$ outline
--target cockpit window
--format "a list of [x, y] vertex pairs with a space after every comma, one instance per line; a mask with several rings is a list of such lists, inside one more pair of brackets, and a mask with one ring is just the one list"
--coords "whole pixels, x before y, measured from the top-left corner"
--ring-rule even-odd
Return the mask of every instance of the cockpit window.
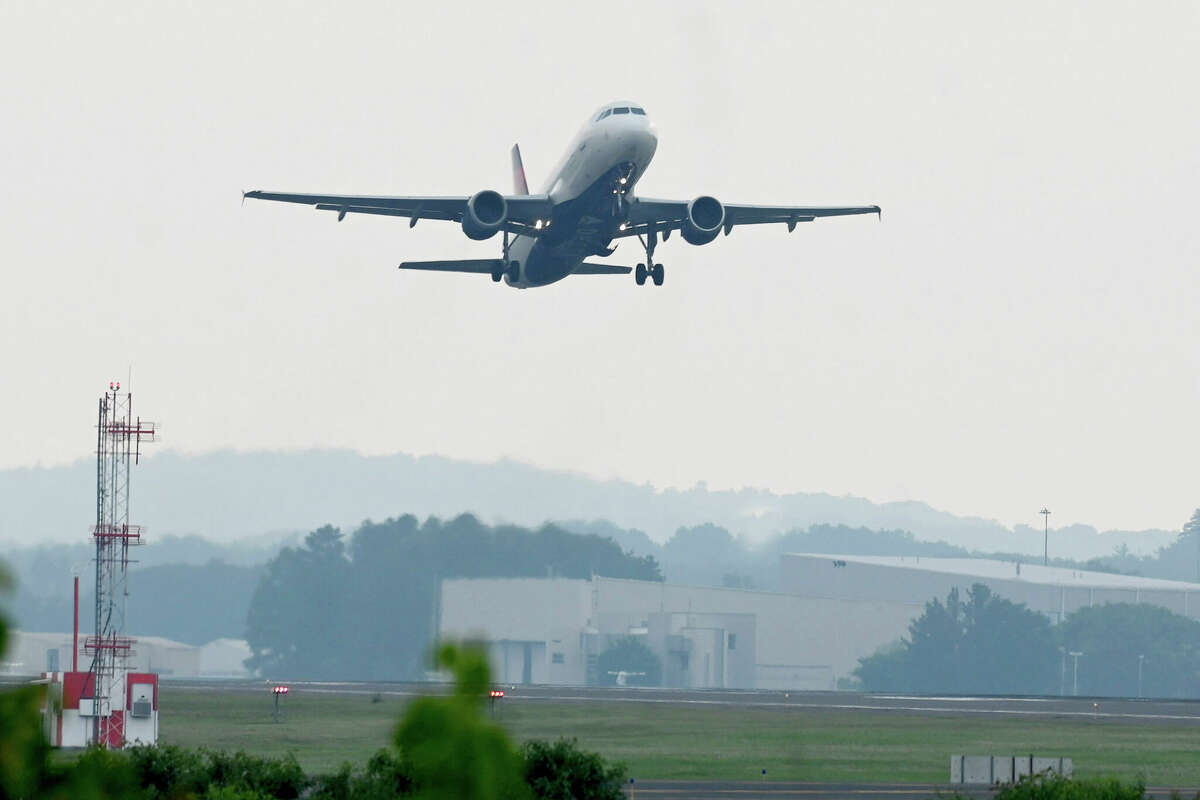
[[606, 109], [600, 113], [597, 117], [595, 121], [600, 121], [607, 117], [612, 113], [612, 109]]
[[631, 107], [630, 110], [633, 114], [642, 115], [647, 115], [643, 108], [637, 107]]
[[630, 110], [628, 107], [617, 107], [612, 110], [612, 114], [628, 114]]

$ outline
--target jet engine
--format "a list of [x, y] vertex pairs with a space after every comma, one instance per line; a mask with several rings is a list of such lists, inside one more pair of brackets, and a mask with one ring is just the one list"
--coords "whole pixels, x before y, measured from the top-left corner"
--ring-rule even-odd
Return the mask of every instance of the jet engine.
[[485, 240], [499, 232], [507, 219], [507, 202], [501, 194], [492, 190], [483, 190], [473, 195], [468, 199], [461, 223], [464, 234], [474, 240]]
[[710, 196], [699, 196], [688, 203], [680, 234], [684, 240], [693, 245], [702, 245], [711, 242], [721, 230], [725, 220], [725, 210], [720, 201]]

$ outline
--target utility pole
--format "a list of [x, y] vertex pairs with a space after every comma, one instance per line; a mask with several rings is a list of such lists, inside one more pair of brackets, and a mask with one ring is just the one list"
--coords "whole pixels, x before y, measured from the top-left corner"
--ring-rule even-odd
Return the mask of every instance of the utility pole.
[[1069, 651], [1069, 655], [1073, 658], [1073, 695], [1078, 697], [1078, 661], [1079, 657], [1084, 655], [1084, 653], [1080, 651]]
[[1137, 696], [1140, 700], [1143, 694], [1142, 689], [1143, 662], [1145, 657], [1144, 654], [1138, 654], [1138, 673]]
[[1047, 508], [1044, 507], [1039, 513], [1044, 516], [1045, 527], [1044, 530], [1044, 565], [1048, 565], [1048, 518], [1051, 513]]
[[1065, 667], [1066, 651], [1065, 647], [1060, 646], [1059, 648], [1061, 656], [1060, 667], [1060, 696], [1065, 696]]

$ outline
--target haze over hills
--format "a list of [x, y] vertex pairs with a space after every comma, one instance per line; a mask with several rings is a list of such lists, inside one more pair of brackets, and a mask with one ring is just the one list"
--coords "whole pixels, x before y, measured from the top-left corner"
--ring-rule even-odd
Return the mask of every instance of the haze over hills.
[[[280, 535], [311, 530], [327, 522], [349, 529], [365, 519], [382, 519], [402, 513], [450, 518], [468, 511], [487, 521], [533, 526], [559, 519], [605, 519], [617, 526], [644, 530], [654, 542], [665, 542], [679, 527], [715, 524], [754, 542], [794, 529], [823, 524], [910, 531], [919, 541], [939, 541], [973, 550], [1041, 554], [1043, 531], [1023, 524], [1011, 529], [995, 521], [951, 515], [918, 501], [874, 503], [864, 498], [813, 493], [777, 494], [759, 489], [709, 490], [703, 483], [684, 491], [618, 480], [605, 480], [508, 461], [484, 464], [433, 456], [364, 456], [347, 450], [312, 450], [297, 452], [219, 452], [190, 456], [167, 450], [144, 459], [135, 474], [132, 502], [134, 521], [147, 526], [150, 537], [200, 535], [212, 541], [230, 543], [273, 532]], [[0, 541], [6, 549], [85, 540], [94, 516], [94, 463], [87, 458], [67, 466], [0, 470]], [[1133, 554], [1150, 554], [1174, 540], [1178, 531], [1100, 532], [1084, 524], [1051, 529], [1051, 554], [1076, 560], [1107, 556], [1124, 546]]]

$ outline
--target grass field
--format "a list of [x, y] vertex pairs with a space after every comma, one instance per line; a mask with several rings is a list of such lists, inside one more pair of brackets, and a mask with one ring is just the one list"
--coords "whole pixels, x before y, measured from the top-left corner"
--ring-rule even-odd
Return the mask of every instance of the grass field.
[[[894, 712], [830, 711], [653, 705], [626, 702], [560, 704], [541, 701], [503, 701], [499, 719], [515, 739], [575, 737], [583, 746], [625, 763], [634, 777], [644, 779], [753, 780], [766, 768], [770, 780], [881, 782], [889, 781], [942, 782], [948, 780], [949, 756], [954, 753], [985, 754], [1035, 753], [1074, 757], [1078, 777], [1105, 775], [1142, 779], [1154, 786], [1200, 786], [1200, 727], [1093, 720], [1026, 719], [934, 716]], [[369, 696], [295, 693], [286, 698], [284, 721], [273, 723], [269, 695], [176, 689], [165, 685], [161, 694], [160, 741], [166, 743], [278, 756], [293, 751], [307, 772], [329, 771], [346, 760], [361, 766], [373, 751], [388, 744], [404, 701], [386, 696], [374, 704]]]

